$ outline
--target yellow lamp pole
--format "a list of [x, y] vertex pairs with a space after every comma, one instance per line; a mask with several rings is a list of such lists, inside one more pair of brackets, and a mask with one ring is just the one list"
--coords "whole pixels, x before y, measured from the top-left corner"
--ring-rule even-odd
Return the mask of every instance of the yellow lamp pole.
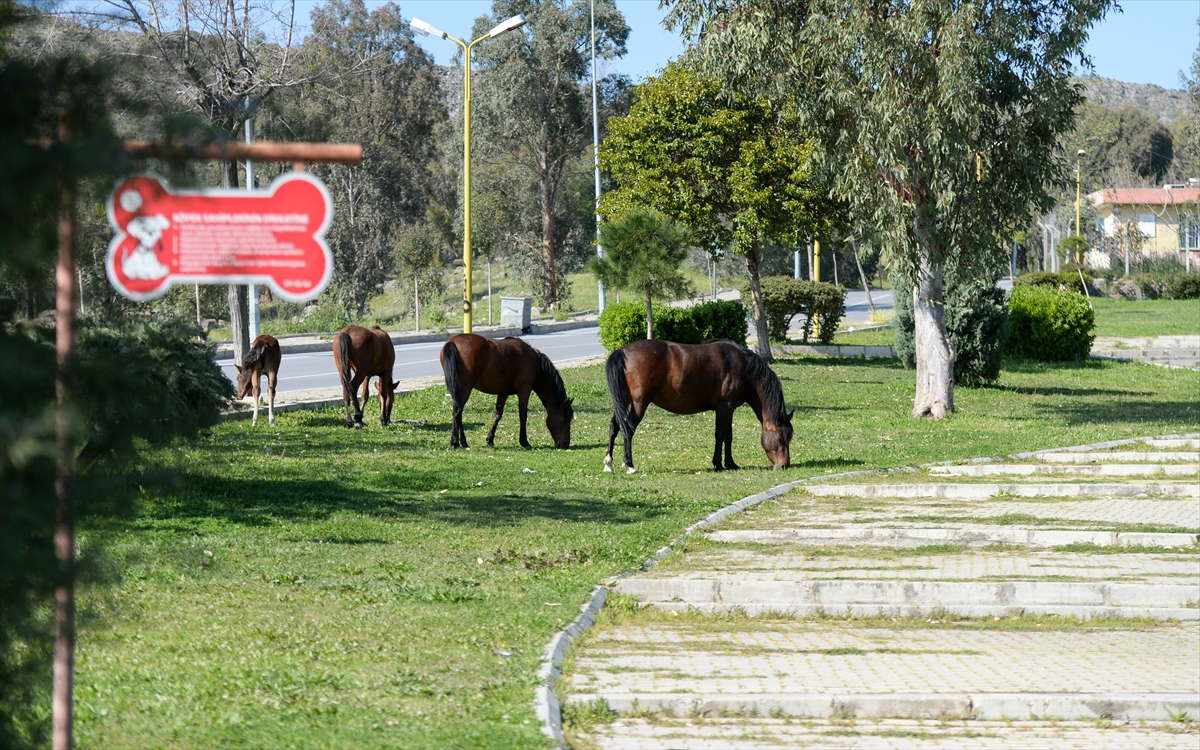
[[[814, 238], [814, 243], [813, 266], [812, 270], [813, 274], [813, 281], [820, 282], [821, 253], [819, 240]], [[818, 319], [814, 318], [813, 323], [813, 333], [818, 336], [820, 335], [820, 324]]]
[[417, 18], [410, 20], [410, 26], [423, 35], [432, 35], [455, 42], [462, 48], [464, 55], [464, 167], [463, 175], [464, 237], [463, 251], [464, 269], [463, 333], [472, 333], [472, 271], [471, 216], [470, 201], [471, 195], [471, 53], [476, 44], [522, 26], [527, 22], [525, 16], [519, 14], [503, 21], [483, 36], [469, 43], [456, 38]]

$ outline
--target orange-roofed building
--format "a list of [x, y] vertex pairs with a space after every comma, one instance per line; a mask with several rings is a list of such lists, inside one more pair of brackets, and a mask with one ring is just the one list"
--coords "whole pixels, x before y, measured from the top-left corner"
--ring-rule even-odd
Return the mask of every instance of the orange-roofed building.
[[[1200, 253], [1200, 215], [1197, 210], [1200, 199], [1200, 180], [1190, 180], [1187, 185], [1168, 185], [1158, 188], [1103, 189], [1087, 196], [1097, 211], [1098, 227], [1104, 242], [1092, 254], [1121, 253], [1120, 241], [1116, 236], [1122, 225], [1140, 232], [1142, 239], [1141, 252], [1158, 254], [1175, 253]], [[1190, 265], [1194, 268], [1197, 256], [1193, 256]], [[1095, 256], [1094, 261], [1107, 265], [1103, 260]]]

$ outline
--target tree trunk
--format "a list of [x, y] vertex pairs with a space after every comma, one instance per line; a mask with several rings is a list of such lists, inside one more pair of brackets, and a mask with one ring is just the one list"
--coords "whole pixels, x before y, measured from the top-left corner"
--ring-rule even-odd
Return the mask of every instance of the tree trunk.
[[918, 284], [913, 288], [913, 302], [915, 322], [916, 394], [912, 416], [941, 419], [954, 410], [953, 395], [953, 371], [955, 352], [946, 330], [942, 269], [933, 267], [925, 257], [919, 270]]
[[864, 272], [858, 252], [856, 241], [852, 241], [852, 248], [856, 262], [857, 267], [866, 296], [869, 309], [872, 316], [876, 312], [873, 303], [867, 278]]
[[549, 181], [545, 180], [542, 190], [542, 256], [544, 267], [543, 290], [544, 306], [556, 312], [559, 306], [558, 302], [555, 265], [555, 250], [553, 203]]
[[759, 255], [760, 251], [758, 243], [750, 243], [745, 254], [750, 284], [752, 307], [757, 339], [757, 353], [765, 359], [771, 360], [771, 351], [765, 311], [762, 300], [759, 265], [760, 261]]
[[653, 322], [652, 299], [650, 288], [647, 288], [646, 293], [646, 304], [647, 340], [653, 339]]
[[[56, 750], [70, 750], [73, 746], [73, 709], [75, 625], [76, 536], [72, 482], [76, 450], [67, 409], [69, 382], [68, 374], [76, 343], [76, 268], [77, 258], [76, 211], [76, 189], [73, 178], [63, 175], [59, 177], [60, 203], [57, 216], [58, 254], [56, 270], [56, 408], [55, 424], [57, 453], [55, 487], [56, 498], [54, 544], [58, 575], [54, 591], [54, 610], [55, 632], [52, 673], [52, 747]], [[70, 129], [66, 114], [60, 112], [59, 136], [62, 141], [68, 140]]]
[[[228, 298], [233, 344], [234, 361], [240, 366], [249, 350], [249, 291], [246, 285], [228, 285]], [[230, 161], [222, 163], [221, 174], [221, 187], [235, 190], [238, 186], [237, 162]]]

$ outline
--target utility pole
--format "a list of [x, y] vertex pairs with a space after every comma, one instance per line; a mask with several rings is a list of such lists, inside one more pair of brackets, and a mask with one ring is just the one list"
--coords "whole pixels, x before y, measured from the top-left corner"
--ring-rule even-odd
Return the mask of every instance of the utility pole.
[[[249, 318], [248, 322], [249, 336], [251, 344], [260, 334], [260, 312], [259, 293], [257, 285], [251, 283], [248, 288], [248, 302]], [[253, 160], [247, 159], [245, 163], [247, 190], [252, 191], [256, 188], [254, 165]], [[244, 125], [245, 143], [250, 144], [253, 140], [253, 118], [248, 116]], [[248, 114], [250, 101], [246, 96], [246, 108]]]
[[[599, 142], [597, 72], [595, 44], [596, 38], [594, 6], [594, 0], [591, 0], [590, 6], [591, 18], [591, 41], [592, 88], [593, 122], [593, 157], [594, 163], [596, 236], [597, 256], [603, 258], [603, 249], [600, 243], [600, 226], [599, 203], [601, 196], [601, 177], [598, 154]], [[598, 311], [603, 312], [606, 307], [606, 297], [603, 283], [598, 280]]]

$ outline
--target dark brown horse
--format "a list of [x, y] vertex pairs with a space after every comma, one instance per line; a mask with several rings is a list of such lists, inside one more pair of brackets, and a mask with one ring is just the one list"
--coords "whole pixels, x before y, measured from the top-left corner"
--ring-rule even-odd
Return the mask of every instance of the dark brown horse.
[[568, 398], [560, 375], [548, 357], [520, 339], [509, 337], [499, 341], [472, 334], [460, 334], [449, 339], [442, 349], [440, 357], [447, 389], [453, 401], [452, 447], [468, 448], [462, 421], [462, 412], [473, 389], [497, 396], [492, 425], [486, 440], [486, 445], [491, 446], [508, 397], [514, 395], [518, 398], [521, 446], [529, 449], [526, 427], [530, 392], [536, 393], [546, 409], [546, 423], [557, 449], [569, 448], [571, 422], [573, 418], [572, 399]]
[[[606, 363], [606, 376], [614, 408], [608, 451], [604, 460], [604, 471], [611, 471], [613, 449], [618, 429], [624, 436], [624, 463], [629, 474], [635, 472], [632, 455], [632, 438], [650, 403], [676, 414], [693, 414], [712, 410], [716, 412], [715, 444], [712, 462], [715, 470], [738, 469], [732, 458], [732, 415], [741, 404], [749, 404], [762, 424], [761, 443], [776, 470], [790, 465], [791, 415], [786, 409], [779, 379], [759, 355], [730, 341], [712, 341], [697, 345], [684, 345], [658, 340], [643, 340], [631, 343], [611, 354]], [[724, 466], [721, 462], [722, 445], [724, 449]]]
[[[378, 376], [379, 380], [377, 387], [380, 403], [380, 424], [385, 427], [389, 424], [395, 389], [398, 385], [392, 378], [395, 355], [394, 347], [389, 335], [377, 326], [370, 329], [352, 325], [344, 328], [335, 337], [333, 348], [335, 365], [340, 376], [347, 413], [347, 427], [358, 429], [362, 427], [363, 413], [369, 394], [370, 378]], [[360, 404], [357, 392], [361, 386], [362, 397]]]
[[257, 425], [261, 392], [261, 377], [265, 373], [268, 383], [268, 409], [269, 425], [273, 427], [275, 423], [273, 406], [276, 390], [278, 371], [281, 361], [281, 351], [278, 341], [270, 335], [261, 335], [255, 339], [241, 366], [235, 365], [237, 373], [237, 398], [242, 399], [252, 392], [254, 403], [252, 426]]

